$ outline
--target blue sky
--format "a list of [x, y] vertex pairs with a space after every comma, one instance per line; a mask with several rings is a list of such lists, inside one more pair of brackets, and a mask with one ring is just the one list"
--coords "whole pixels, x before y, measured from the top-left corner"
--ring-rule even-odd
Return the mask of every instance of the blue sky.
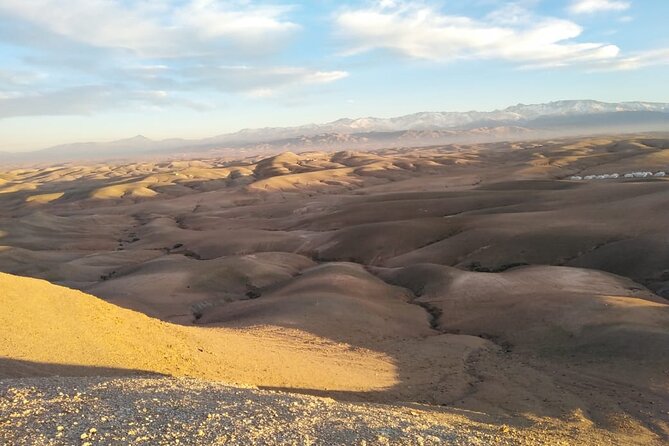
[[154, 138], [211, 136], [248, 127], [297, 125], [346, 117], [374, 116], [387, 117], [422, 111], [490, 110], [518, 103], [535, 103], [561, 99], [634, 100], [669, 102], [669, 32], [666, 27], [669, 5], [666, 0], [523, 0], [507, 2], [495, 0], [355, 1], [314, 0], [309, 2], [229, 0], [0, 0], [0, 150], [28, 150], [72, 141], [109, 140], [141, 134]]

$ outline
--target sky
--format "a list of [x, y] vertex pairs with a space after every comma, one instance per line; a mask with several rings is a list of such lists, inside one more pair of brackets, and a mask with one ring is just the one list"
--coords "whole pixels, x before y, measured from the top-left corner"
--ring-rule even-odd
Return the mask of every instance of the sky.
[[154, 139], [207, 137], [247, 128], [296, 125], [367, 116], [388, 117], [423, 111], [493, 110], [520, 103], [538, 103], [564, 99], [593, 99], [611, 102], [635, 100], [669, 102], [669, 28], [669, 0], [467, 0], [381, 1], [123, 0], [0, 0], [0, 151], [25, 151], [76, 141], [107, 141], [141, 134]]

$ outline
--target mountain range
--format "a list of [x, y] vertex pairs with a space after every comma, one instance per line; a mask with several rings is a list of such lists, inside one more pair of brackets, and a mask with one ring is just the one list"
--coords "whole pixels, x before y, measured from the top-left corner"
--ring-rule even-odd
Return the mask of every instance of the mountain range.
[[141, 136], [110, 142], [91, 142], [60, 145], [33, 152], [0, 152], [0, 162], [13, 162], [68, 161], [88, 159], [119, 159], [140, 156], [168, 156], [172, 157], [210, 154], [215, 156], [274, 153], [287, 150], [295, 151], [316, 150], [365, 149], [400, 146], [404, 147], [435, 144], [487, 142], [610, 133], [669, 131], [669, 103], [639, 102], [609, 103], [591, 100], [567, 100], [540, 104], [520, 104], [489, 112], [470, 111], [466, 112], [421, 112], [393, 118], [344, 118], [324, 124], [313, 124], [291, 127], [271, 127], [248, 129], [197, 140], [177, 139], [153, 140]]

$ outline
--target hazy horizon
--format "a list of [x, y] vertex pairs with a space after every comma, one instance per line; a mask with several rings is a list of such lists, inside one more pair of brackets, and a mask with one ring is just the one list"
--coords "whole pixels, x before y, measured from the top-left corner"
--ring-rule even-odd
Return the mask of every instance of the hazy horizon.
[[391, 117], [426, 111], [491, 111], [519, 103], [542, 103], [567, 99], [590, 99], [608, 102], [638, 101], [669, 102], [669, 95], [660, 80], [669, 76], [669, 47], [662, 18], [669, 13], [668, 3], [612, 0], [478, 1], [459, 6], [438, 1], [370, 1], [289, 3], [280, 1], [231, 1], [193, 0], [168, 2], [75, 0], [67, 10], [53, 0], [32, 1], [0, 0], [0, 20], [5, 30], [0, 46], [0, 151], [29, 151], [72, 142], [119, 140], [140, 134], [152, 139], [208, 137], [247, 128], [278, 127], [327, 122], [346, 117]]
[[[23, 150], [5, 150], [4, 153], [17, 154], [35, 152], [63, 146], [82, 144], [102, 144], [126, 141], [142, 138], [157, 142], [175, 139], [182, 139], [186, 141], [194, 141], [221, 136], [230, 135], [248, 130], [257, 130], [277, 128], [283, 128], [287, 129], [313, 125], [319, 126], [345, 119], [362, 120], [369, 118], [388, 119], [417, 115], [424, 113], [462, 113], [475, 112], [490, 113], [504, 110], [517, 106], [538, 106], [547, 104], [528, 104], [519, 103], [489, 110], [424, 110], [412, 112], [399, 116], [342, 116], [326, 122], [303, 122], [281, 127], [266, 126], [238, 128], [228, 132], [221, 132], [214, 134], [197, 135], [191, 136], [176, 135], [164, 137], [153, 137], [140, 133], [133, 135], [123, 135], [122, 137], [102, 139], [66, 141], [44, 147], [36, 147]], [[565, 132], [562, 136], [574, 136], [603, 133], [616, 133], [614, 129], [602, 131], [599, 127], [590, 132]], [[566, 99], [555, 101], [550, 103], [569, 102], [606, 102], [589, 99]], [[645, 101], [626, 101], [620, 103], [629, 103], [666, 104], [661, 102]], [[559, 136], [561, 132], [545, 129], [552, 136]], [[643, 131], [659, 132], [665, 130], [662, 128], [656, 128]], [[622, 134], [637, 130], [632, 129], [618, 132]], [[537, 133], [534, 137], [540, 137]]]

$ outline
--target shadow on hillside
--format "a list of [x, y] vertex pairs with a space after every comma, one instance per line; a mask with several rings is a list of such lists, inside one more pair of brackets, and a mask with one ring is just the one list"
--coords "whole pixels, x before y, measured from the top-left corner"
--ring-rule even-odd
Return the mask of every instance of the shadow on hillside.
[[[630, 365], [625, 358], [578, 356], [577, 344], [561, 353], [543, 356], [530, 348], [515, 348], [483, 332], [455, 333], [433, 331], [432, 335], [398, 336], [380, 340], [373, 332], [368, 336], [359, 336], [365, 329], [365, 321], [351, 315], [351, 327], [345, 321], [332, 323], [326, 317], [307, 312], [300, 313], [296, 303], [322, 311], [328, 311], [328, 300], [333, 294], [322, 293], [323, 282], [308, 283], [305, 287], [289, 288], [305, 298], [295, 301], [286, 293], [259, 297], [251, 301], [239, 302], [235, 305], [250, 303], [231, 319], [210, 324], [244, 329], [262, 323], [294, 329], [298, 328], [322, 338], [381, 353], [393, 359], [396, 369], [396, 385], [385, 390], [361, 392], [335, 391], [315, 388], [261, 387], [266, 390], [300, 393], [343, 400], [401, 404], [411, 403], [462, 409], [479, 414], [482, 422], [490, 415], [508, 418], [510, 424], [521, 426], [538, 417], [569, 419], [585, 418], [604, 428], [614, 430], [624, 428], [620, 418], [631, 417], [662, 438], [669, 438], [669, 402], [661, 390], [653, 389], [650, 383], [626, 378], [624, 373], [616, 374]], [[657, 364], [639, 361], [633, 365], [639, 369], [639, 376], [661, 374]], [[264, 297], [277, 304], [277, 314], [272, 313], [272, 307], [256, 306]], [[342, 278], [333, 276], [329, 286], [343, 291]], [[350, 297], [365, 296], [365, 291], [350, 289], [345, 294]], [[423, 327], [416, 326], [416, 334], [429, 327], [430, 321], [426, 316]], [[499, 314], [499, 318], [515, 318], [515, 310]], [[293, 319], [285, 316], [285, 308], [297, 310]], [[370, 315], [368, 327], [376, 327], [379, 321]], [[304, 281], [309, 273], [293, 278], [289, 282]], [[398, 298], [388, 289], [388, 299]], [[425, 370], [438, 370], [438, 373], [426, 374]], [[463, 352], [462, 345], [471, 349]], [[336, 311], [331, 318], [338, 319]]]
[[128, 369], [109, 367], [103, 367], [36, 362], [4, 357], [0, 357], [0, 379], [28, 378], [37, 377], [60, 376], [68, 377], [101, 376], [109, 377], [116, 376], [166, 376], [158, 373], [132, 369]]

